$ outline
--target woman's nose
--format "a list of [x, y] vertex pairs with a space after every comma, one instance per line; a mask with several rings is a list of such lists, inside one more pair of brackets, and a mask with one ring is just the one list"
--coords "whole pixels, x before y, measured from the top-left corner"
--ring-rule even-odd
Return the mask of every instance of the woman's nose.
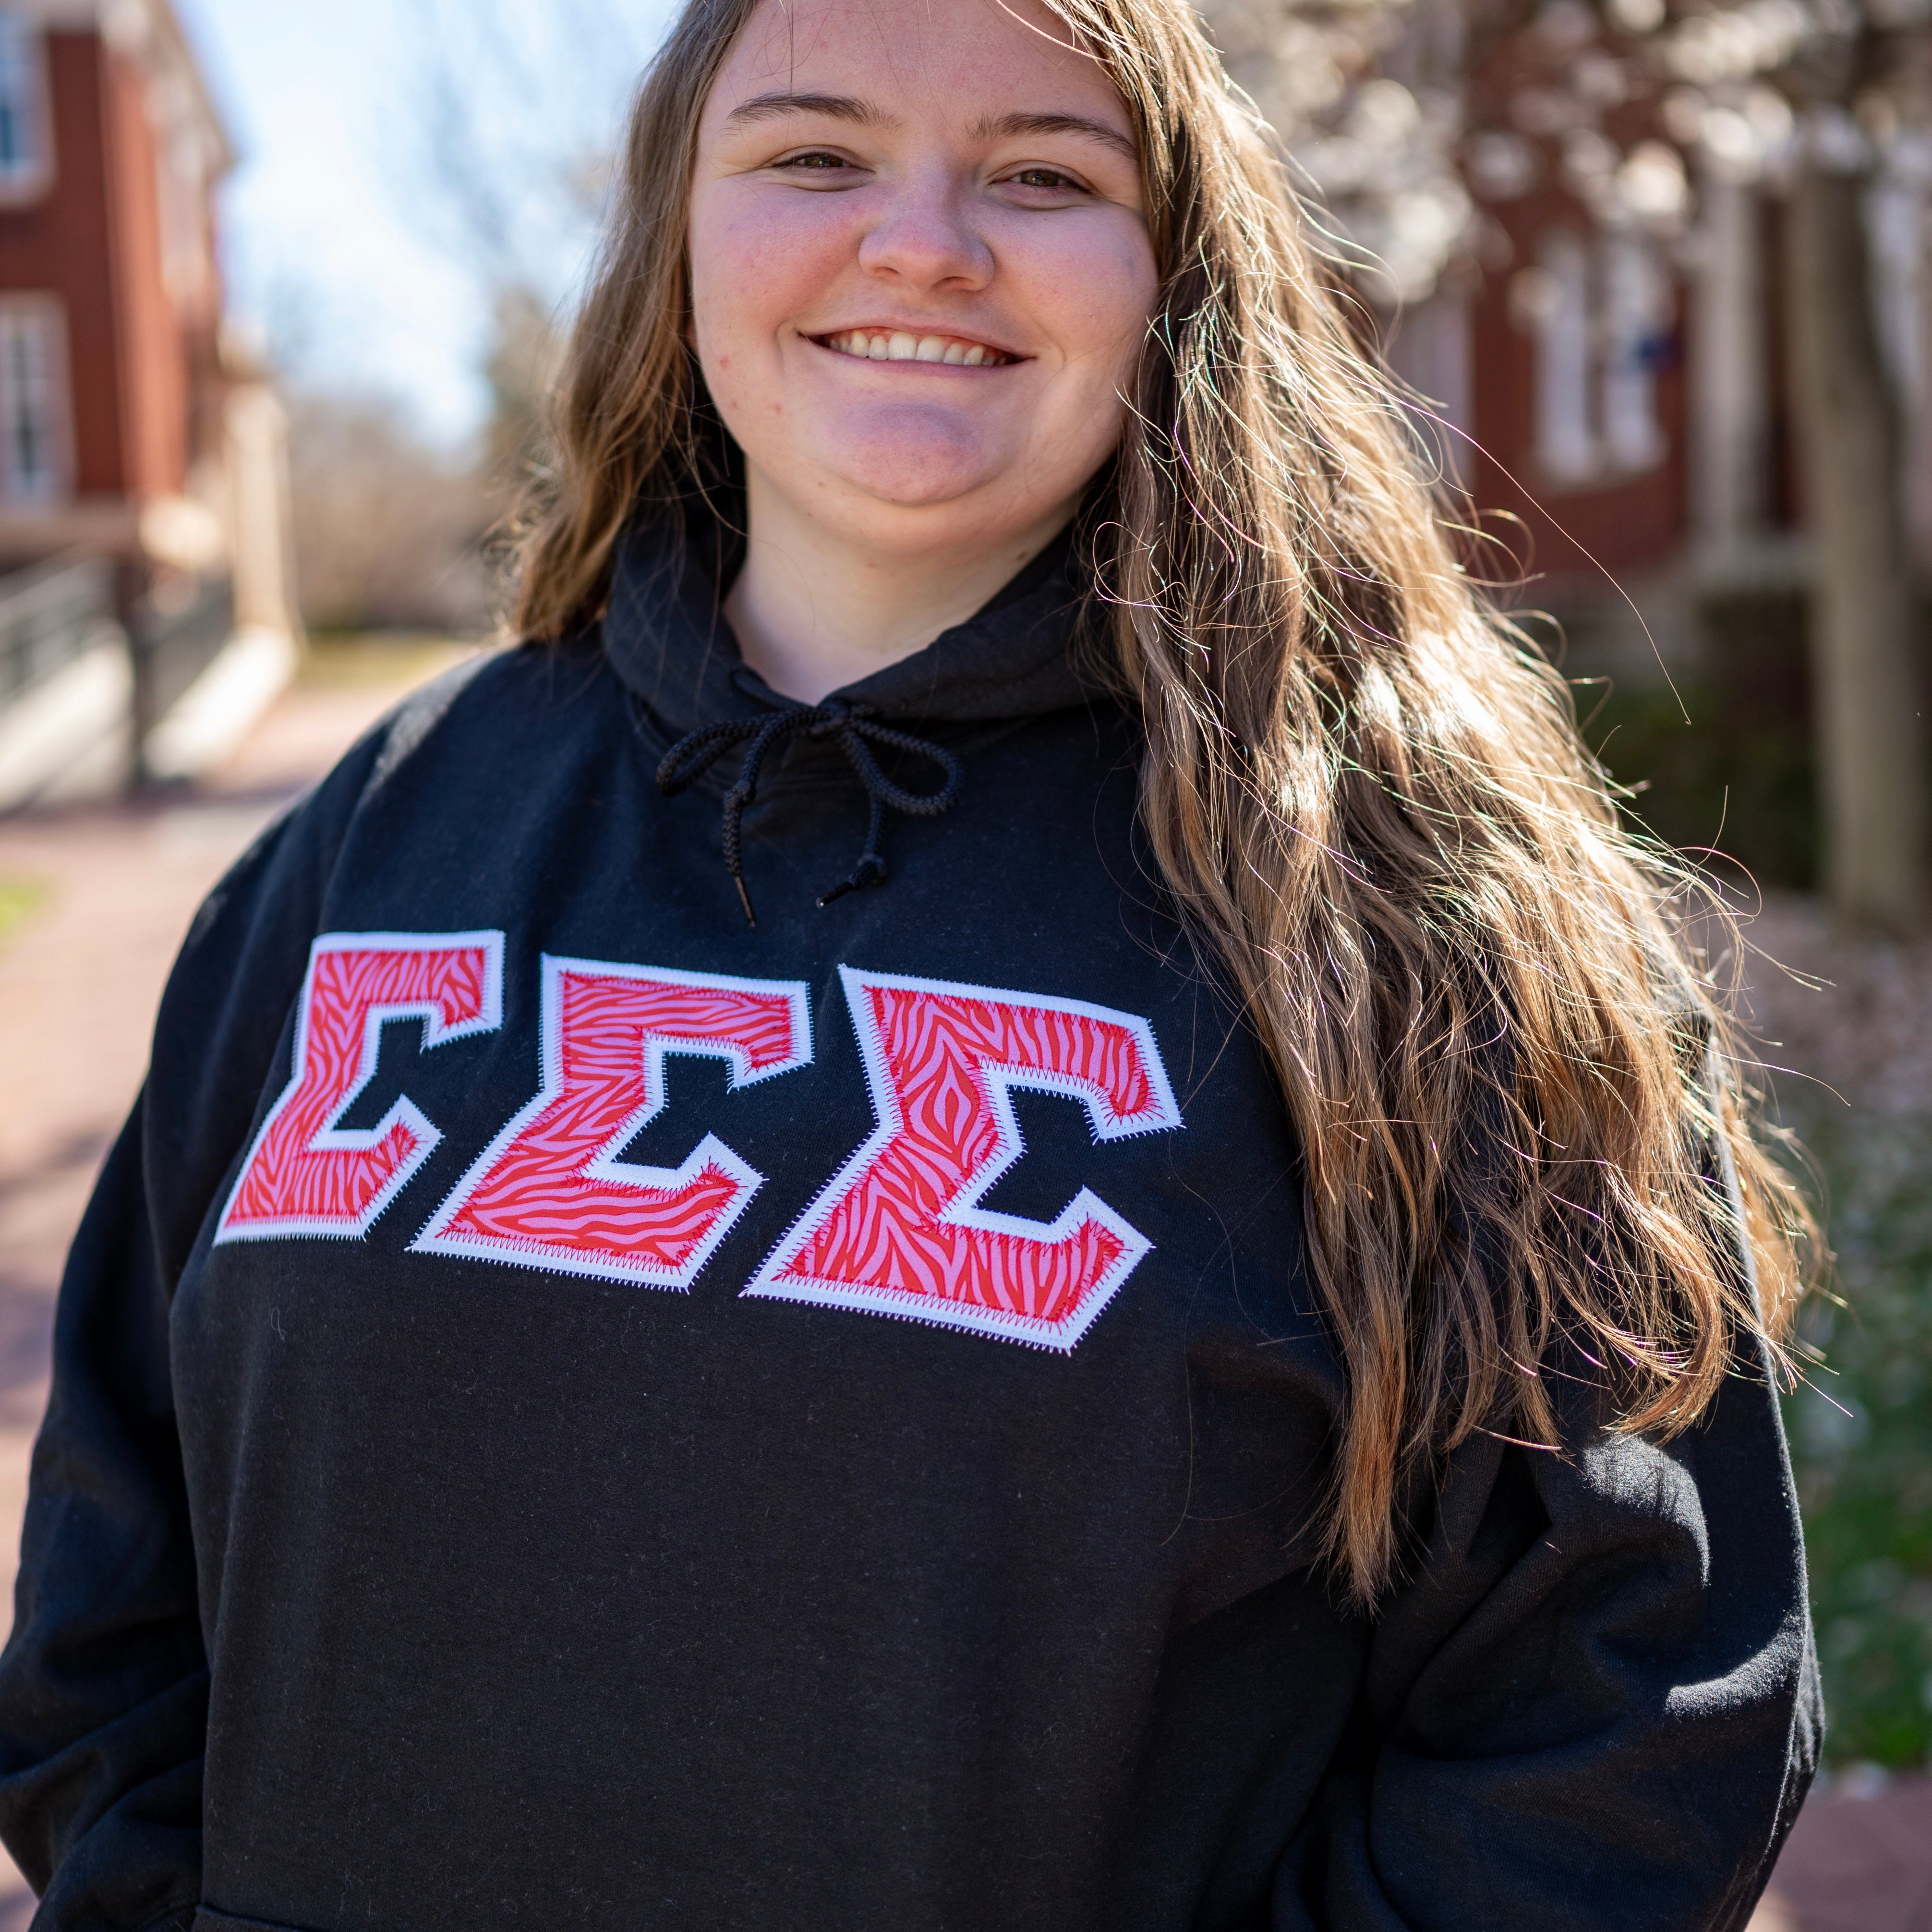
[[925, 289], [950, 284], [974, 289], [984, 285], [994, 270], [993, 252], [971, 221], [955, 183], [929, 177], [908, 182], [860, 241], [860, 264], [867, 273], [904, 281], [909, 287]]

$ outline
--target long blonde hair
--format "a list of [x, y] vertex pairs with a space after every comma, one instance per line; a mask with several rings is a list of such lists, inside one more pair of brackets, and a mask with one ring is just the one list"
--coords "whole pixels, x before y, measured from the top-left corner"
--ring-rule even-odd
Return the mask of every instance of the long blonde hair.
[[[1388, 381], [1358, 347], [1268, 136], [1234, 97], [1185, 0], [1045, 0], [1111, 75], [1137, 124], [1162, 292], [1135, 376], [1129, 432], [1089, 513], [1096, 616], [1144, 726], [1142, 818], [1174, 900], [1229, 973], [1274, 1070], [1304, 1153], [1310, 1266], [1348, 1381], [1326, 1533], [1345, 1587], [1372, 1602], [1400, 1568], [1399, 1499], [1412, 1480], [1480, 1430], [1558, 1443], [1555, 1378], [1580, 1365], [1600, 1382], [1615, 1426], [1668, 1436], [1704, 1414], [1732, 1366], [1779, 1355], [1796, 1293], [1803, 1207], [1742, 1117], [1730, 1026], [1680, 934], [1684, 874], [1622, 830], [1608, 784], [1580, 742], [1567, 686], [1484, 604], [1462, 569]], [[602, 266], [576, 326], [559, 409], [556, 467], [524, 546], [517, 623], [526, 637], [553, 638], [599, 614], [619, 531], [644, 503], [676, 501], [701, 483], [684, 236], [696, 128], [721, 62], [757, 0], [689, 0], [640, 88]], [[1756, 1250], [1756, 1289], [1740, 1264], [1742, 1214]]]

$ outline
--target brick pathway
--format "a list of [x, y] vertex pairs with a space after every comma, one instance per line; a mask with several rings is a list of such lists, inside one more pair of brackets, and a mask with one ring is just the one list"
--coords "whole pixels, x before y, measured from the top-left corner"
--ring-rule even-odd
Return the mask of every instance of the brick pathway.
[[1750, 1932], [1932, 1932], [1932, 1779], [1916, 1777], [1872, 1789], [1855, 1773], [1808, 1802], [1780, 1862], [1771, 1897], [1754, 1920]]
[[[0, 1604], [10, 1604], [28, 1448], [45, 1395], [49, 1326], [62, 1256], [101, 1159], [138, 1087], [155, 1004], [169, 962], [199, 900], [273, 812], [312, 782], [406, 687], [364, 659], [361, 677], [298, 686], [284, 699], [227, 769], [191, 794], [142, 807], [0, 821], [0, 882], [31, 878], [49, 888], [46, 904], [0, 946], [0, 1066], [6, 1069], [0, 1126]], [[1752, 1932], [1932, 1932], [1932, 1781], [1903, 1780], [1867, 1796], [1832, 1794], [1808, 1805]], [[0, 1854], [0, 1932], [26, 1932], [34, 1900]], [[437, 667], [418, 653], [404, 661], [418, 676]]]

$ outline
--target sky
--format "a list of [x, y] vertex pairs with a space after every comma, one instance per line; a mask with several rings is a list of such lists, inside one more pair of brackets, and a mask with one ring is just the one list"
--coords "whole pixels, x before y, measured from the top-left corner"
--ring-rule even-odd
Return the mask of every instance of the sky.
[[[636, 68], [663, 28], [663, 0], [176, 0], [242, 158], [224, 193], [224, 249], [233, 311], [299, 382], [391, 394], [431, 438], [453, 444], [476, 430], [488, 405], [479, 370], [489, 334], [492, 266], [466, 234], [449, 176], [434, 160], [435, 80], [464, 100], [482, 172], [552, 181], [572, 159], [609, 148]], [[542, 239], [516, 244], [518, 267], [554, 302], [566, 301], [595, 232], [580, 196], [569, 207], [558, 191], [532, 196], [518, 212], [521, 228]]]

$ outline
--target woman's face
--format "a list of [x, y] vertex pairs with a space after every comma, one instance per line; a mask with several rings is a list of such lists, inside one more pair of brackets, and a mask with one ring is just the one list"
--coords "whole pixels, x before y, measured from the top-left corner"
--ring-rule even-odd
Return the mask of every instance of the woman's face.
[[1121, 399], [1157, 289], [1131, 123], [1122, 101], [1097, 64], [1072, 49], [1062, 23], [1033, 0], [763, 0], [728, 57], [701, 119], [689, 222], [696, 346], [712, 396], [760, 482], [844, 539], [888, 549], [993, 546], [1062, 519], [1118, 442], [1125, 412]]

